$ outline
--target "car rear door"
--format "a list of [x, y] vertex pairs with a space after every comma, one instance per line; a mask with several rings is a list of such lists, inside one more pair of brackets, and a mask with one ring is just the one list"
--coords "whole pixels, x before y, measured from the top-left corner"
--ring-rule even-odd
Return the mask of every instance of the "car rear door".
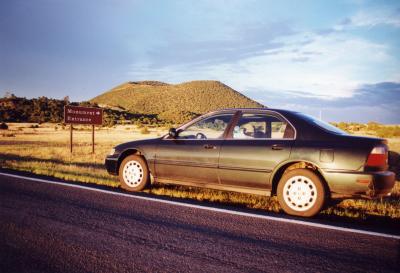
[[272, 170], [281, 162], [287, 160], [290, 156], [291, 149], [294, 142], [295, 135], [295, 131], [288, 121], [278, 114], [273, 112], [263, 111], [249, 111], [242, 113], [233, 126], [231, 131], [222, 145], [220, 153], [218, 175], [221, 183], [226, 185], [264, 189], [272, 189], [269, 180]]

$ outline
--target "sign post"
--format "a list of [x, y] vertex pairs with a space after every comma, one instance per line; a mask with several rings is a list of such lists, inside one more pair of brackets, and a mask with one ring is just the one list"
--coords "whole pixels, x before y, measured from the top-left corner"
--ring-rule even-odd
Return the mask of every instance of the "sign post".
[[70, 153], [72, 153], [73, 149], [73, 144], [72, 146], [73, 140], [73, 126], [74, 125], [70, 124]]
[[94, 142], [94, 125], [92, 125], [92, 154], [94, 154], [94, 145], [95, 147]]
[[72, 154], [73, 148], [73, 124], [92, 125], [92, 152], [94, 155], [94, 131], [95, 125], [102, 125], [103, 119], [103, 110], [100, 108], [89, 107], [85, 107], [66, 105], [64, 108], [64, 121], [66, 124], [70, 124], [70, 151]]

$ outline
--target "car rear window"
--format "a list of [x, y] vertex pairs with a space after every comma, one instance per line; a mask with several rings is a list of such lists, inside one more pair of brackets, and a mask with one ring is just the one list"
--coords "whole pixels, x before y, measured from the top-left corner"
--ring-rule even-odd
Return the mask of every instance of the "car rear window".
[[302, 113], [296, 113], [300, 116], [307, 121], [323, 129], [336, 134], [344, 135], [348, 135], [348, 133], [328, 123], [318, 119], [310, 115], [309, 115]]

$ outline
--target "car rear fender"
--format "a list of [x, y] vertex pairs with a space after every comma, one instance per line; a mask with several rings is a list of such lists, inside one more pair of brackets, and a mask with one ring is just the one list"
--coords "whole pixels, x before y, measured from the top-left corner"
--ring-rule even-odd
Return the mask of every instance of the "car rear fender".
[[301, 159], [291, 159], [286, 161], [285, 161], [276, 166], [271, 175], [269, 183], [272, 185], [272, 195], [276, 194], [277, 187], [280, 180], [285, 171], [292, 169], [304, 168], [308, 169], [312, 169], [321, 179], [329, 191], [329, 189], [328, 185], [323, 174], [323, 172], [319, 165], [314, 162]]
[[364, 171], [364, 166], [369, 155], [373, 148], [377, 145], [386, 144], [386, 140], [381, 139], [351, 136], [335, 136], [334, 138], [327, 140], [297, 140], [294, 148], [292, 148], [291, 157], [302, 161], [311, 162], [319, 167], [319, 169], [326, 171]]

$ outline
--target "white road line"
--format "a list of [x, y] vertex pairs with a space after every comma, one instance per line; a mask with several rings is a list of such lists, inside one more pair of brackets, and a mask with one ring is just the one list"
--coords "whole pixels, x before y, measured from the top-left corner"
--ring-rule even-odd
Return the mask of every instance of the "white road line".
[[229, 214], [263, 219], [273, 221], [295, 224], [314, 227], [332, 230], [336, 230], [340, 231], [381, 237], [395, 239], [400, 240], [400, 236], [396, 235], [374, 232], [334, 226], [323, 224], [307, 222], [299, 220], [281, 218], [262, 215], [253, 214], [244, 212], [233, 211], [225, 209], [221, 209], [197, 205], [159, 199], [148, 197], [139, 196], [128, 194], [99, 189], [78, 185], [71, 184], [43, 179], [28, 177], [24, 176], [5, 173], [0, 173], [0, 175], [16, 178], [21, 178], [27, 180], [44, 183], [55, 184], [64, 186], [109, 194], [150, 201], [180, 206], [212, 211]]

